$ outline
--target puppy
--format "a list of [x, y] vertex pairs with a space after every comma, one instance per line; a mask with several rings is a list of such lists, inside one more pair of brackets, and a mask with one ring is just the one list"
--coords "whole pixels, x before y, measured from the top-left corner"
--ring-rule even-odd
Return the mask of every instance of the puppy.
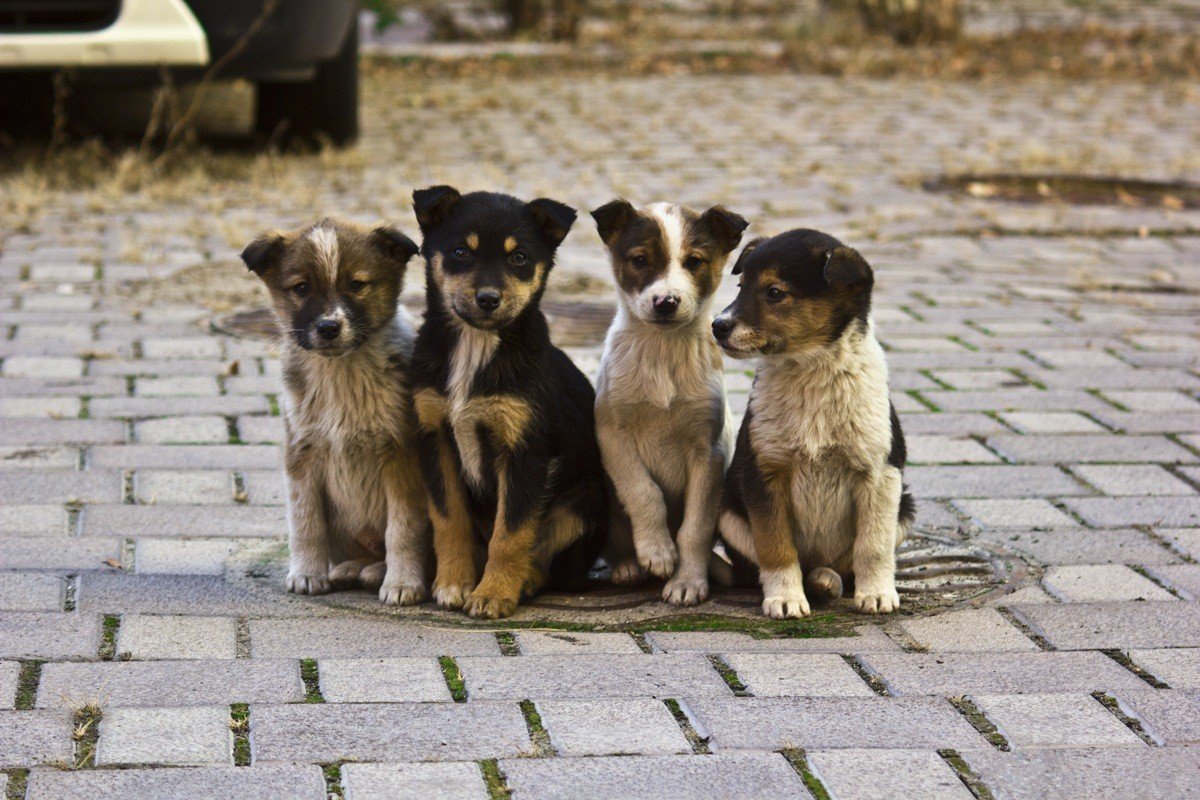
[[418, 248], [407, 236], [390, 227], [366, 228], [338, 220], [324, 219], [306, 228], [263, 234], [244, 249], [242, 259], [270, 290], [283, 348], [285, 463], [289, 494], [288, 506], [290, 561], [287, 589], [304, 595], [328, 592], [332, 583], [358, 581], [379, 589], [379, 598], [387, 604], [415, 604], [425, 599], [429, 540], [426, 496], [415, 449], [409, 370], [414, 337], [412, 322], [398, 304], [405, 267]]
[[526, 203], [508, 195], [480, 192], [463, 195], [446, 185], [413, 192], [414, 207], [424, 238], [421, 250], [426, 260], [427, 308], [416, 343], [413, 372], [422, 464], [428, 487], [437, 566], [433, 595], [442, 607], [462, 608], [473, 617], [497, 618], [512, 615], [521, 597], [535, 595], [549, 579], [558, 587], [575, 587], [585, 579], [607, 532], [607, 503], [593, 417], [594, 394], [590, 383], [562, 351], [551, 345], [547, 323], [539, 307], [555, 253], [576, 218], [575, 210], [547, 198]]
[[726, 483], [719, 524], [721, 539], [740, 555], [756, 563], [764, 593], [763, 612], [773, 618], [800, 617], [811, 612], [805, 590], [826, 600], [842, 596], [842, 580], [854, 582], [854, 604], [863, 613], [889, 613], [900, 607], [895, 585], [895, 551], [914, 519], [914, 503], [901, 482], [906, 450], [899, 420], [889, 400], [887, 367], [870, 315], [873, 271], [860, 254], [827, 234], [800, 229], [748, 244], [732, 271], [742, 277], [737, 298], [713, 321], [713, 332], [725, 351], [736, 358], [761, 357]]
[[637, 583], [649, 572], [667, 580], [662, 597], [672, 604], [693, 605], [708, 598], [707, 574], [723, 478], [733, 447], [733, 428], [725, 398], [723, 364], [720, 351], [711, 334], [711, 303], [728, 257], [748, 224], [743, 218], [718, 206], [701, 213], [679, 205], [655, 204], [638, 211], [625, 200], [615, 200], [591, 212], [610, 255], [618, 290], [618, 310], [606, 338], [597, 384], [596, 421], [603, 462], [620, 503], [614, 510], [608, 555], [615, 584]]

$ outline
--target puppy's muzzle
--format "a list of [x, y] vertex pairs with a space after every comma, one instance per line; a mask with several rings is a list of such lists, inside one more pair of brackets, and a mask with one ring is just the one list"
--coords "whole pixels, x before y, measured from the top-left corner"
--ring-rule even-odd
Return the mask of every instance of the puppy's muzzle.
[[317, 322], [315, 326], [316, 332], [320, 338], [327, 342], [332, 342], [336, 340], [340, 334], [342, 329], [342, 325], [340, 321], [331, 319], [325, 319]]
[[722, 315], [713, 320], [712, 327], [713, 333], [718, 342], [725, 343], [736, 326], [736, 320], [731, 317]]
[[490, 314], [496, 311], [500, 307], [502, 300], [501, 295], [497, 292], [493, 290], [479, 290], [475, 296], [475, 302], [479, 309], [485, 314]]
[[654, 296], [652, 303], [656, 317], [661, 320], [670, 320], [675, 316], [680, 304], [679, 298], [673, 295], [667, 295], [663, 296]]

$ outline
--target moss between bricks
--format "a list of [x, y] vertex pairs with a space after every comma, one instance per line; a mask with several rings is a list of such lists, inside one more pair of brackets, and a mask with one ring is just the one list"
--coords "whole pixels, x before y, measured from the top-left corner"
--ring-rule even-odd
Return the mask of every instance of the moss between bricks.
[[539, 713], [531, 700], [526, 699], [519, 702], [534, 749], [532, 756], [537, 757], [549, 757], [555, 755], [555, 751], [550, 741], [549, 735], [543, 724]]
[[506, 779], [499, 767], [496, 759], [488, 759], [479, 762], [480, 769], [486, 784], [489, 800], [506, 800], [511, 796], [511, 792], [506, 783]]
[[323, 703], [326, 701], [320, 691], [317, 661], [313, 659], [302, 659], [300, 663], [302, 680], [305, 687], [305, 703]]
[[34, 660], [21, 662], [19, 673], [17, 692], [14, 706], [16, 710], [30, 710], [35, 707], [37, 691], [44, 662]]
[[990, 790], [974, 772], [957, 751], [952, 749], [938, 750], [939, 755], [947, 763], [973, 795], [981, 800], [994, 800], [994, 796]]
[[326, 797], [330, 800], [341, 800], [344, 796], [344, 789], [342, 785], [341, 763], [333, 763], [321, 766], [326, 786]]
[[694, 753], [700, 755], [707, 754], [711, 752], [706, 739], [700, 736], [693, 726], [677, 700], [672, 698], [662, 700], [681, 729], [692, 748]]
[[440, 656], [439, 661], [441, 668], [454, 702], [465, 702], [467, 698], [467, 692], [462, 677], [461, 670], [454, 658], [447, 656]]
[[5, 795], [5, 800], [23, 800], [25, 793], [29, 773], [28, 769], [19, 768], [7, 770], [8, 780]]
[[781, 752], [816, 800], [830, 800], [830, 795], [821, 782], [811, 770], [808, 764], [806, 754], [803, 750], [795, 749], [786, 749]]
[[251, 761], [251, 754], [249, 738], [250, 718], [249, 704], [237, 703], [230, 706], [230, 719], [229, 726], [234, 735], [233, 753], [235, 766], [249, 766]]
[[69, 768], [76, 769], [92, 768], [95, 764], [95, 756], [99, 733], [99, 723], [103, 716], [100, 707], [93, 703], [89, 703], [76, 709], [74, 713], [74, 725], [72, 735], [75, 745], [73, 761]]

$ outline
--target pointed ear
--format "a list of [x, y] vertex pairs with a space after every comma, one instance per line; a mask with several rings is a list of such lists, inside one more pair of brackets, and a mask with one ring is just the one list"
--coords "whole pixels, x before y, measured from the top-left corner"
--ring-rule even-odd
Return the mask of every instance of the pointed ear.
[[268, 271], [277, 266], [283, 252], [285, 244], [284, 236], [277, 232], [263, 233], [244, 248], [241, 254], [241, 258], [250, 271], [261, 277]]
[[766, 240], [766, 237], [758, 237], [748, 243], [743, 249], [735, 263], [731, 274], [735, 275], [739, 275], [743, 272], [745, 263], [753, 250], [759, 246], [762, 242]]
[[374, 229], [371, 233], [370, 238], [372, 245], [401, 266], [406, 265], [409, 260], [419, 252], [419, 248], [410, 238], [394, 227], [388, 226], [381, 226]]
[[596, 222], [599, 235], [605, 244], [611, 243], [615, 237], [619, 236], [637, 214], [631, 203], [623, 199], [616, 199], [591, 211], [591, 215]]
[[534, 216], [542, 233], [553, 246], [557, 247], [566, 236], [576, 217], [576, 210], [553, 199], [539, 198], [528, 203], [526, 207]]
[[824, 277], [830, 288], [844, 288], [861, 284], [870, 285], [873, 281], [873, 272], [864, 258], [854, 249], [844, 246], [837, 246], [827, 251], [825, 258]]
[[423, 189], [415, 190], [412, 195], [414, 209], [420, 228], [423, 233], [437, 227], [444, 222], [449, 213], [461, 198], [459, 191], [449, 185], [439, 185]]
[[707, 228], [715, 241], [720, 245], [726, 254], [732, 252], [740, 241], [743, 233], [750, 224], [743, 217], [718, 205], [710, 208], [702, 214], [699, 220], [700, 225]]

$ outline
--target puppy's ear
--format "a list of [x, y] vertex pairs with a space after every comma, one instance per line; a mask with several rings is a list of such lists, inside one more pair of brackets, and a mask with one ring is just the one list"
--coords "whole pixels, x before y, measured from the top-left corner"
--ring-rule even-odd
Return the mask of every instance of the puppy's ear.
[[539, 198], [528, 203], [526, 207], [534, 216], [542, 233], [552, 246], [557, 247], [565, 238], [577, 215], [575, 209], [557, 201], [545, 198]]
[[740, 241], [743, 233], [750, 224], [743, 217], [718, 205], [710, 208], [701, 215], [699, 223], [709, 231], [713, 238], [722, 248], [726, 254], [732, 252]]
[[824, 279], [831, 288], [840, 289], [864, 284], [869, 285], [873, 282], [873, 273], [868, 263], [857, 251], [849, 247], [838, 245], [825, 253]]
[[419, 248], [410, 238], [394, 227], [388, 226], [381, 226], [376, 228], [371, 232], [370, 239], [373, 246], [403, 267], [411, 258], [419, 252]]
[[261, 277], [277, 266], [285, 248], [284, 236], [276, 232], [262, 234], [245, 247], [241, 254], [241, 258], [250, 271]]
[[412, 195], [414, 209], [420, 229], [424, 233], [437, 227], [444, 222], [449, 213], [461, 198], [460, 191], [448, 185], [438, 185], [424, 189], [415, 190]]
[[623, 199], [616, 199], [591, 211], [591, 215], [596, 222], [599, 235], [605, 244], [611, 243], [614, 238], [620, 235], [636, 215], [636, 211], [630, 203]]
[[735, 275], [739, 275], [743, 272], [745, 263], [752, 252], [759, 245], [766, 240], [766, 237], [758, 237], [748, 243], [743, 249], [735, 263], [731, 274]]

